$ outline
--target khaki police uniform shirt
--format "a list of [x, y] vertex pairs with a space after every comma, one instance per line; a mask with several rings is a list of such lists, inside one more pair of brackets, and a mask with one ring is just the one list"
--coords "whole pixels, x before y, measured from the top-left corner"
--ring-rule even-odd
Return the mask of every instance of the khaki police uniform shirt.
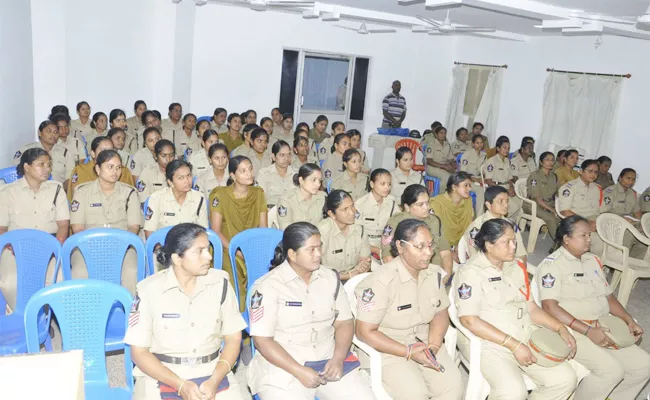
[[442, 143], [430, 135], [424, 140], [424, 144], [426, 144], [426, 149], [425, 151], [427, 159], [432, 159], [435, 163], [446, 164], [455, 159], [452, 153], [451, 146], [447, 140]]
[[377, 247], [381, 245], [380, 241], [383, 230], [387, 223], [390, 217], [400, 212], [398, 203], [394, 197], [390, 195], [383, 199], [382, 203], [378, 204], [372, 192], [370, 192], [355, 201], [355, 207], [357, 211], [356, 218], [356, 224], [362, 225], [365, 229], [368, 239], [370, 245]]
[[264, 191], [267, 204], [270, 207], [277, 204], [282, 196], [291, 191], [295, 187], [293, 183], [293, 177], [297, 172], [290, 166], [288, 166], [284, 177], [280, 176], [275, 164], [273, 164], [261, 170], [257, 179], [258, 184]]
[[231, 158], [237, 156], [247, 156], [248, 158], [248, 153], [251, 148], [246, 144], [242, 144], [232, 151], [230, 155]]
[[208, 228], [207, 206], [206, 201], [202, 193], [191, 189], [187, 194], [183, 204], [181, 206], [174, 196], [171, 188], [167, 188], [151, 194], [145, 214], [144, 230], [154, 232], [159, 229], [164, 227], [176, 225], [182, 223], [194, 223], [202, 226]]
[[469, 148], [461, 157], [460, 166], [460, 170], [468, 173], [476, 177], [480, 177], [480, 172], [481, 166], [485, 163], [486, 159], [486, 153], [482, 151], [478, 153], [472, 148]]
[[321, 168], [323, 172], [323, 178], [325, 182], [332, 179], [332, 181], [342, 174], [344, 170], [342, 155], [336, 152], [332, 153], [329, 153], [327, 158], [323, 163]]
[[128, 151], [122, 150], [116, 150], [120, 156], [120, 157], [122, 161], [122, 166], [128, 168], [132, 156]]
[[100, 133], [96, 131], [97, 130], [93, 128], [89, 134], [83, 136], [83, 140], [84, 139], [87, 152], [90, 154], [93, 140], [98, 137], [101, 136], [106, 136], [107, 132], [106, 128], [103, 132]]
[[581, 178], [577, 178], [561, 186], [559, 190], [559, 194], [557, 198], [558, 203], [558, 209], [561, 211], [569, 210], [590, 220], [595, 220], [599, 212], [602, 201], [603, 193], [601, 187], [594, 183], [588, 185], [583, 182]]
[[[50, 155], [52, 163], [52, 180], [57, 181], [62, 183], [71, 177], [75, 165], [75, 161], [70, 151], [63, 146], [57, 143], [51, 148], [53, 149], [47, 153]], [[45, 150], [41, 142], [37, 141], [26, 145], [19, 151], [14, 154], [13, 165], [18, 165], [20, 161], [20, 158], [25, 151], [32, 148], [40, 148]]]
[[6, 227], [10, 230], [21, 229], [35, 229], [53, 234], [58, 232], [57, 221], [63, 221], [71, 219], [67, 200], [62, 186], [59, 182], [51, 181], [42, 182], [38, 191], [34, 192], [29, 186], [24, 177], [16, 181], [4, 186], [0, 192], [0, 226]]
[[214, 174], [212, 167], [199, 175], [196, 179], [194, 187], [193, 186], [194, 190], [201, 191], [204, 195], [206, 199], [208, 199], [213, 189], [217, 187], [223, 187], [227, 186], [227, 182], [229, 177], [227, 169], [224, 172], [224, 174], [220, 180]]
[[368, 159], [365, 150], [364, 150], [360, 148], [356, 150], [360, 153], [362, 161], [362, 171], [370, 171], [370, 169]]
[[131, 171], [132, 175], [139, 177], [144, 169], [147, 165], [152, 165], [157, 166], [157, 163], [151, 151], [147, 148], [142, 148], [135, 153], [131, 159], [129, 166], [128, 166]]
[[188, 161], [192, 166], [192, 172], [193, 176], [198, 176], [207, 171], [211, 171], [212, 167], [209, 159], [205, 151], [201, 150], [202, 151], [197, 151], [192, 153], [188, 160]]
[[[91, 160], [87, 163], [77, 165], [74, 169], [71, 178], [68, 182], [67, 193], [67, 197], [69, 201], [72, 201], [75, 189], [80, 185], [94, 180], [98, 178], [95, 169], [95, 160]], [[118, 181], [133, 187], [135, 186], [134, 178], [128, 169], [122, 168], [120, 177]]]
[[560, 306], [577, 319], [586, 320], [595, 320], [609, 313], [609, 306], [607, 298], [613, 291], [607, 280], [600, 260], [594, 255], [590, 253], [583, 254], [579, 260], [563, 247], [561, 247], [545, 259], [539, 266], [535, 277], [539, 291], [540, 300], [557, 300]]
[[623, 216], [628, 216], [640, 211], [637, 200], [637, 194], [635, 190], [631, 188], [626, 191], [618, 182], [617, 184], [610, 186], [603, 190], [603, 200], [600, 209], [600, 213], [608, 212]]
[[131, 137], [135, 136], [138, 130], [143, 126], [140, 118], [135, 115], [126, 119], [126, 127], [125, 129], [127, 137]]
[[559, 188], [558, 183], [557, 176], [551, 172], [547, 175], [540, 168], [527, 177], [527, 190], [528, 198], [531, 199], [539, 198], [552, 207], [554, 206], [557, 193]]
[[228, 132], [228, 128], [226, 123], [225, 123], [220, 126], [217, 125], [214, 121], [210, 121], [211, 129], [215, 130], [218, 134], [226, 133]]
[[596, 183], [600, 185], [603, 189], [616, 184], [614, 181], [611, 173], [607, 172], [605, 175], [599, 174], [595, 182]]
[[640, 209], [643, 213], [650, 212], [650, 188], [649, 186], [642, 194], [639, 198], [638, 201], [638, 205]]
[[455, 140], [451, 145], [452, 153], [454, 155], [460, 154], [458, 153], [463, 153], [471, 149], [472, 149], [472, 143], [471, 141], [463, 142], [459, 140]]
[[531, 155], [526, 162], [521, 155], [517, 150], [510, 161], [511, 163], [512, 174], [520, 179], [524, 179], [537, 170], [537, 166], [532, 156]]
[[223, 141], [223, 142], [226, 146], [229, 152], [231, 152], [237, 148], [239, 146], [243, 144], [243, 140], [241, 136], [239, 134], [234, 138], [230, 135], [229, 131], [225, 130], [227, 132], [219, 133], [218, 138]]
[[[442, 265], [442, 260], [440, 256], [440, 251], [450, 250], [450, 246], [444, 235], [442, 224], [439, 218], [430, 209], [430, 215], [425, 218], [424, 221], [428, 226], [434, 242], [434, 253], [431, 259], [431, 263], [437, 265]], [[381, 243], [381, 249], [382, 257], [389, 255], [391, 248], [390, 243], [392, 242], [395, 230], [400, 222], [406, 219], [416, 219], [405, 210], [390, 217], [382, 232]]]
[[328, 159], [332, 153], [331, 151], [334, 144], [334, 137], [329, 137], [324, 139], [319, 144], [315, 143], [317, 150], [316, 154], [319, 160], [324, 161]]
[[398, 204], [401, 204], [401, 197], [405, 189], [409, 186], [413, 184], [423, 184], [423, 176], [419, 173], [413, 170], [410, 170], [407, 176], [400, 168], [396, 168], [391, 171], [392, 181], [391, 195], [395, 198]]
[[[338, 273], [324, 265], [312, 273], [309, 284], [305, 283], [286, 261], [255, 281], [250, 291], [249, 310], [251, 336], [270, 337], [287, 351], [289, 355], [301, 365], [308, 361], [317, 361], [329, 359], [333, 356], [335, 346], [334, 329], [333, 325], [335, 321], [345, 321], [352, 320], [352, 315], [347, 297], [340, 282]], [[263, 385], [271, 384], [278, 387], [287, 387], [296, 379], [285, 370], [271, 365], [258, 351], [250, 365], [250, 385], [253, 392]]]
[[70, 123], [70, 135], [75, 138], [81, 140], [82, 136], [86, 136], [92, 132], [92, 129], [90, 125], [91, 121], [90, 117], [85, 125], [79, 119], [71, 120]]
[[[479, 252], [475, 245], [474, 240], [480, 229], [486, 221], [497, 218], [487, 209], [483, 214], [477, 217], [470, 225], [464, 234], [464, 238], [467, 242], [469, 255], [471, 258]], [[527, 252], [522, 239], [518, 226], [515, 223], [515, 235], [517, 246], [515, 254], [515, 257], [519, 258], [527, 256]]]
[[369, 257], [371, 253], [367, 235], [363, 226], [353, 224], [347, 227], [348, 231], [346, 234], [341, 231], [333, 218], [329, 217], [320, 222], [317, 226], [321, 234], [322, 248], [322, 258], [321, 263], [340, 272], [346, 272], [354, 268], [361, 259]]
[[71, 224], [84, 225], [86, 229], [103, 227], [107, 227], [125, 230], [134, 225], [142, 226], [143, 218], [138, 197], [134, 188], [120, 182], [116, 182], [113, 193], [107, 196], [102, 192], [98, 180], [82, 184], [76, 188], [73, 200], [70, 205]]
[[64, 142], [60, 137], [57, 143], [58, 144], [66, 148], [69, 152], [74, 162], [77, 164], [84, 161], [87, 156], [85, 148], [80, 140], [73, 137], [69, 135]]
[[[301, 162], [299, 158], [296, 154], [292, 154], [292, 159], [291, 166], [296, 172], [297, 173], [300, 168], [304, 163]], [[307, 159], [306, 163], [312, 163], [318, 165], [319, 165], [319, 161], [317, 157], [316, 157], [310, 152], [307, 157]]]
[[271, 166], [273, 162], [271, 158], [271, 153], [268, 149], [262, 154], [261, 159], [258, 157], [258, 153], [251, 147], [246, 154], [242, 154], [249, 158], [253, 166], [253, 170], [256, 181], [257, 180], [261, 171], [265, 168]]
[[560, 166], [554, 171], [557, 176], [559, 185], [561, 186], [575, 179], [579, 178], [580, 174], [579, 172], [566, 166]]
[[[511, 262], [505, 262], [502, 269], [493, 266], [483, 253], [478, 253], [457, 270], [454, 285], [455, 304], [458, 310], [458, 316], [476, 316], [519, 341], [526, 342], [530, 336], [532, 325], [528, 311], [527, 302], [532, 300], [526, 267], [515, 261]], [[484, 340], [483, 344], [502, 351], [509, 351], [495, 343]]]
[[179, 132], [176, 132], [176, 140], [175, 144], [176, 150], [178, 157], [181, 157], [185, 155], [190, 156], [194, 151], [198, 151], [202, 150], [202, 142], [197, 133], [194, 129], [189, 137], [184, 129]]
[[154, 193], [169, 187], [165, 173], [161, 171], [158, 163], [153, 165], [147, 165], [142, 171], [135, 186], [138, 192], [138, 196], [140, 204], [144, 204], [145, 200]]
[[308, 222], [316, 226], [323, 219], [323, 209], [326, 199], [326, 194], [320, 190], [316, 195], [312, 195], [310, 199], [305, 199], [299, 187], [296, 187], [282, 196], [277, 204], [278, 208], [278, 221], [280, 228], [284, 230], [289, 224], [297, 222]]
[[331, 186], [331, 190], [341, 189], [349, 193], [354, 202], [363, 196], [368, 193], [368, 188], [369, 176], [363, 173], [358, 173], [357, 175], [356, 182], [352, 183], [351, 177], [345, 170], [343, 173], [333, 180]]
[[502, 157], [498, 154], [486, 160], [484, 171], [484, 178], [493, 180], [496, 185], [500, 185], [506, 187], [508, 186], [508, 182], [513, 178], [513, 171], [510, 160], [506, 157]]
[[449, 308], [449, 298], [442, 284], [442, 271], [440, 267], [432, 264], [426, 269], [419, 271], [417, 279], [413, 277], [404, 264], [402, 258], [398, 256], [368, 276], [356, 286], [355, 291], [357, 300], [356, 317], [359, 321], [374, 324], [380, 324], [378, 330], [397, 342], [407, 345], [415, 343], [417, 337], [423, 340], [428, 339], [429, 325], [436, 313]]
[[319, 135], [313, 128], [308, 132], [309, 139], [313, 140], [316, 143], [321, 144], [325, 139], [332, 138], [332, 137], [329, 133], [325, 132], [321, 135]]
[[[124, 340], [126, 344], [148, 349], [151, 353], [179, 357], [197, 358], [210, 355], [219, 350], [225, 337], [239, 332], [247, 326], [240, 313], [236, 298], [226, 272], [211, 268], [206, 276], [196, 276], [196, 284], [193, 295], [189, 296], [182, 291], [172, 266], [159, 272], [138, 283], [136, 295], [129, 316], [129, 324]], [[164, 363], [166, 367], [185, 379], [195, 378], [213, 374], [217, 360], [210, 363], [195, 365], [187, 365]], [[144, 373], [136, 367], [133, 374], [137, 377], [145, 377]]]
[[293, 145], [294, 137], [294, 133], [292, 129], [288, 134], [285, 134], [283, 128], [279, 127], [281, 128], [277, 131], [275, 125], [274, 127], [272, 137], [275, 141], [284, 140], [291, 148]]
[[133, 138], [133, 142], [127, 139], [126, 145], [134, 156], [140, 149], [145, 148], [144, 141], [144, 131], [148, 128], [145, 126], [141, 126], [136, 132]]

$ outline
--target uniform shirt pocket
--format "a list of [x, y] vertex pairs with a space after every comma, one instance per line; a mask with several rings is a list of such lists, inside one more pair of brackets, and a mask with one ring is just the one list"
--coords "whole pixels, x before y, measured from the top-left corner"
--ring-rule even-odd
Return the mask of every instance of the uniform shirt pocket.
[[189, 334], [189, 325], [187, 320], [187, 316], [183, 317], [180, 313], [170, 312], [164, 312], [154, 318], [155, 322], [154, 327], [154, 336], [160, 347], [171, 353], [177, 354], [185, 352], [185, 349], [191, 344], [188, 342]]
[[507, 290], [507, 285], [504, 285], [502, 281], [496, 281], [494, 282], [484, 282], [480, 285], [482, 286], [484, 300], [490, 305], [496, 307], [501, 307], [506, 300], [501, 292]]

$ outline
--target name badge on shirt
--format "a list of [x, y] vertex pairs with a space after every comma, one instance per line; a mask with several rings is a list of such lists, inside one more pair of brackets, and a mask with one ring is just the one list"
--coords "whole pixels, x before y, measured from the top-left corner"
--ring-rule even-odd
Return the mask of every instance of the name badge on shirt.
[[166, 216], [175, 216], [175, 213], [164, 212], [163, 215]]
[[291, 301], [287, 301], [286, 303], [285, 301], [285, 306], [292, 307], [302, 307], [302, 302]]
[[375, 219], [373, 218], [365, 218], [366, 221], [375, 221]]
[[398, 306], [397, 309], [399, 311], [406, 310], [412, 308], [412, 305], [411, 304], [407, 304], [407, 305]]
[[335, 250], [331, 253], [335, 254], [338, 254], [343, 252], [343, 249], [337, 249], [339, 250]]
[[160, 183], [154, 183], [153, 186], [159, 186], [159, 187], [163, 185]]
[[402, 185], [406, 185], [408, 183], [406, 182], [398, 182], [398, 184]]
[[101, 207], [102, 205], [102, 203], [94, 203], [90, 204], [90, 207]]
[[575, 273], [574, 276], [577, 277], [584, 277], [584, 273]]
[[180, 314], [177, 314], [163, 313], [162, 316], [163, 319], [175, 319], [180, 318]]
[[495, 277], [487, 279], [490, 281], [488, 282], [502, 281], [502, 278], [500, 277]]

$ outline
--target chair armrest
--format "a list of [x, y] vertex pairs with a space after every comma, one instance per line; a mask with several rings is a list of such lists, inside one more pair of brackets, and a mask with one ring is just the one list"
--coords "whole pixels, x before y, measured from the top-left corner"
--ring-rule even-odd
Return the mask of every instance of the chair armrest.
[[5, 299], [1, 292], [0, 293], [0, 316], [4, 316], [6, 312], [6, 308], [7, 304]]
[[629, 257], [629, 249], [622, 245], [617, 244], [599, 235], [605, 246], [604, 246], [602, 255], [605, 260], [607, 260], [607, 252], [609, 247], [613, 247], [613, 248], [622, 252], [623, 253], [623, 257], [622, 261], [623, 265], [628, 265]]
[[451, 324], [448, 328], [446, 333], [444, 337], [445, 342], [444, 345], [446, 350], [448, 354], [452, 359], [452, 360], [456, 360], [456, 349], [458, 332]]
[[644, 235], [637, 229], [633, 226], [631, 226], [629, 230], [638, 241], [648, 246], [650, 246], [650, 238]]
[[382, 366], [381, 353], [376, 350], [364, 342], [363, 342], [354, 335], [352, 341], [353, 344], [360, 350], [368, 355], [370, 362], [370, 385], [373, 392], [377, 397], [377, 399], [392, 399], [385, 390], [383, 386], [382, 377]]

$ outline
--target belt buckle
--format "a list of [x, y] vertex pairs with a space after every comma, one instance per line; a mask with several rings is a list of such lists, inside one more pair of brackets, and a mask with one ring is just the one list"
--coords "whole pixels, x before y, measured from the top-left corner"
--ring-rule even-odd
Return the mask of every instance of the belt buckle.
[[522, 319], [523, 315], [523, 310], [522, 308], [518, 308], [517, 313], [517, 317], [518, 319]]
[[197, 365], [199, 360], [198, 358], [184, 357], [182, 359], [182, 364], [191, 365]]

